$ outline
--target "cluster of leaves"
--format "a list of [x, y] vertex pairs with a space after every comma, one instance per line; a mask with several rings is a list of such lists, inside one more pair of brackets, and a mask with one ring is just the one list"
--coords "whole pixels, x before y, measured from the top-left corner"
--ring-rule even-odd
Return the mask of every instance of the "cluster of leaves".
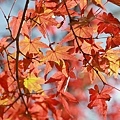
[[[0, 53], [1, 57], [0, 64], [1, 68], [0, 79], [0, 118], [4, 120], [8, 119], [11, 120], [47, 120], [50, 118], [57, 120], [70, 120], [87, 119], [85, 113], [83, 112], [84, 108], [80, 108], [79, 103], [81, 103], [88, 100], [84, 91], [90, 84], [93, 84], [97, 81], [103, 83], [103, 89], [99, 91], [98, 85], [94, 85], [94, 89], [89, 89], [90, 97], [90, 102], [88, 106], [91, 110], [94, 106], [98, 109], [98, 113], [102, 116], [102, 120], [107, 118], [107, 105], [106, 101], [110, 101], [110, 94], [115, 87], [107, 83], [106, 77], [114, 76], [116, 79], [119, 73], [120, 63], [120, 51], [119, 47], [120, 43], [120, 21], [111, 14], [104, 11], [105, 7], [100, 0], [92, 0], [91, 2], [87, 0], [33, 0], [35, 1], [26, 0], [24, 9], [19, 11], [17, 16], [12, 16], [11, 13], [16, 2], [15, 0], [7, 17], [2, 9], [1, 10], [7, 23], [7, 29], [9, 32], [9, 37], [2, 37], [0, 44]], [[65, 36], [60, 41], [56, 42], [57, 40], [52, 41], [50, 36], [54, 36], [57, 35], [57, 30], [61, 30], [67, 32]], [[105, 38], [106, 44], [105, 48], [102, 47], [102, 43], [97, 40]], [[119, 0], [107, 0], [119, 6], [120, 4]], [[33, 31], [36, 30], [40, 36], [32, 37]], [[34, 8], [29, 8], [30, 1], [34, 4]], [[100, 37], [106, 33], [107, 37]], [[108, 116], [112, 118], [112, 114], [108, 114]], [[45, 38], [49, 42], [44, 42]], [[92, 8], [94, 4], [95, 9]]]

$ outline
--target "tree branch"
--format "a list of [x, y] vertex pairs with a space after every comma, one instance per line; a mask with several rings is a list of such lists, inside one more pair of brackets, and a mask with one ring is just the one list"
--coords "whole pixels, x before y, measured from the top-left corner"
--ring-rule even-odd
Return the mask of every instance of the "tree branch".
[[23, 95], [20, 87], [19, 76], [18, 68], [19, 66], [19, 55], [20, 51], [19, 44], [19, 40], [20, 32], [23, 24], [24, 18], [25, 20], [25, 15], [28, 7], [29, 1], [30, 0], [26, 0], [26, 1], [23, 13], [19, 28], [15, 39], [16, 41], [16, 79], [18, 87], [19, 92], [20, 94], [20, 98], [21, 96], [24, 106], [25, 104], [26, 111], [29, 116], [30, 120], [32, 120], [31, 116], [28, 110], [28, 108], [23, 97]]

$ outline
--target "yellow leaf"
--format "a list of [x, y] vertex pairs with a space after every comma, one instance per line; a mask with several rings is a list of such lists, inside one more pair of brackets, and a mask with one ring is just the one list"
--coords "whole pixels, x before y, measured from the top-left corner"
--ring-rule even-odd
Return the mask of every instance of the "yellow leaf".
[[117, 77], [119, 70], [119, 63], [120, 51], [118, 50], [108, 50], [106, 53], [105, 57], [109, 60], [110, 67], [109, 65], [110, 76], [113, 75], [116, 77]]
[[24, 79], [24, 85], [29, 91], [30, 92], [34, 92], [32, 91], [37, 92], [41, 92], [43, 90], [41, 86], [41, 84], [45, 83], [44, 82], [44, 79], [35, 77], [31, 77]]

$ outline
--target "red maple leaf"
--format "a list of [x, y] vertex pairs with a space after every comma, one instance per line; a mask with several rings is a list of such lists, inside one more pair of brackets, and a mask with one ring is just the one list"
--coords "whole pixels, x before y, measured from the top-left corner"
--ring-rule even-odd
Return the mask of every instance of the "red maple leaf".
[[103, 116], [104, 120], [106, 119], [107, 111], [107, 106], [106, 101], [109, 101], [111, 97], [110, 97], [109, 93], [111, 92], [113, 88], [112, 87], [106, 88], [108, 89], [104, 88], [103, 89], [100, 93], [98, 86], [96, 85], [95, 85], [93, 90], [93, 88], [89, 89], [90, 99], [90, 104], [89, 102], [88, 106], [91, 110], [93, 107], [97, 107], [98, 108], [98, 112]]
[[7, 81], [9, 77], [7, 73], [6, 72], [2, 72], [0, 75], [0, 85], [7, 93], [8, 91], [8, 81]]
[[101, 17], [103, 20], [103, 21], [98, 23], [98, 31], [97, 29], [98, 33], [104, 33], [102, 32], [112, 34], [114, 35], [118, 33], [119, 31], [119, 25], [120, 23], [118, 19], [114, 17], [111, 13], [108, 13], [108, 14], [104, 12]]
[[118, 35], [114, 35], [113, 37], [108, 37], [106, 42], [107, 46], [106, 44], [106, 49], [115, 48], [113, 47], [118, 47], [120, 44], [120, 34], [116, 34]]

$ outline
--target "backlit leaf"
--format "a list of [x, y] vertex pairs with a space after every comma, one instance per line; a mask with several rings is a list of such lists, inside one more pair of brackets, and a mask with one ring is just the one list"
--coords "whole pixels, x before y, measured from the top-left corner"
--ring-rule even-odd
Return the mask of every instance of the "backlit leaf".
[[105, 56], [109, 61], [109, 65], [110, 63], [109, 68], [109, 70], [110, 74], [109, 72], [110, 76], [113, 75], [116, 77], [118, 76], [118, 74], [120, 66], [119, 60], [120, 52], [119, 50], [108, 50], [105, 55]]
[[23, 12], [21, 11], [19, 11], [18, 16], [19, 17], [16, 17], [14, 16], [11, 21], [10, 23], [10, 27], [12, 30], [12, 34], [13, 38], [15, 38], [17, 34], [20, 24]]
[[68, 46], [63, 46], [57, 45], [55, 49], [56, 50], [49, 50], [46, 52], [46, 56], [44, 57], [42, 57], [44, 58], [40, 60], [45, 62], [49, 61], [53, 61], [59, 63], [61, 59], [62, 60], [77, 60], [74, 56], [69, 54], [69, 52], [66, 52], [70, 49], [74, 47]]
[[112, 89], [111, 87], [106, 89], [108, 89], [108, 91], [106, 90], [104, 91], [105, 88], [104, 87], [102, 91], [99, 91], [99, 89], [97, 85], [96, 86], [95, 84], [94, 89], [93, 88], [89, 89], [90, 99], [90, 103], [88, 105], [89, 108], [92, 109], [94, 108], [92, 107], [97, 107], [99, 114], [102, 115], [104, 120], [106, 120], [107, 114], [107, 106], [106, 101], [109, 101], [111, 97], [110, 97], [109, 93], [113, 90]]
[[32, 53], [40, 53], [40, 50], [39, 52], [40, 48], [48, 48], [48, 46], [44, 43], [40, 41], [40, 37], [35, 38], [32, 40], [27, 37], [26, 37], [22, 40], [21, 40], [20, 44], [21, 48], [22, 49], [20, 49], [22, 53], [26, 54], [27, 52]]
[[108, 38], [106, 42], [107, 46], [106, 44], [106, 49], [115, 48], [113, 47], [118, 47], [120, 44], [120, 35], [118, 34], [112, 37], [108, 37]]
[[99, 22], [98, 25], [98, 31], [97, 29], [98, 33], [104, 33], [102, 32], [111, 34], [116, 35], [118, 32], [119, 34], [119, 25], [120, 23], [118, 19], [116, 18], [110, 13], [106, 14], [108, 13], [103, 12], [102, 17], [101, 15], [101, 19], [103, 19], [103, 21]]
[[77, 102], [77, 100], [73, 95], [66, 91], [64, 91], [66, 92], [62, 91], [62, 95], [66, 97], [67, 100], [68, 98], [68, 100], [73, 102]]
[[61, 95], [60, 97], [61, 99], [62, 104], [67, 113], [72, 117], [73, 117], [70, 111], [68, 103], [65, 98]]
[[24, 80], [24, 85], [32, 94], [33, 90], [35, 92], [41, 92], [42, 90], [41, 84], [45, 83], [44, 82], [44, 79], [35, 77], [30, 77], [25, 79]]

